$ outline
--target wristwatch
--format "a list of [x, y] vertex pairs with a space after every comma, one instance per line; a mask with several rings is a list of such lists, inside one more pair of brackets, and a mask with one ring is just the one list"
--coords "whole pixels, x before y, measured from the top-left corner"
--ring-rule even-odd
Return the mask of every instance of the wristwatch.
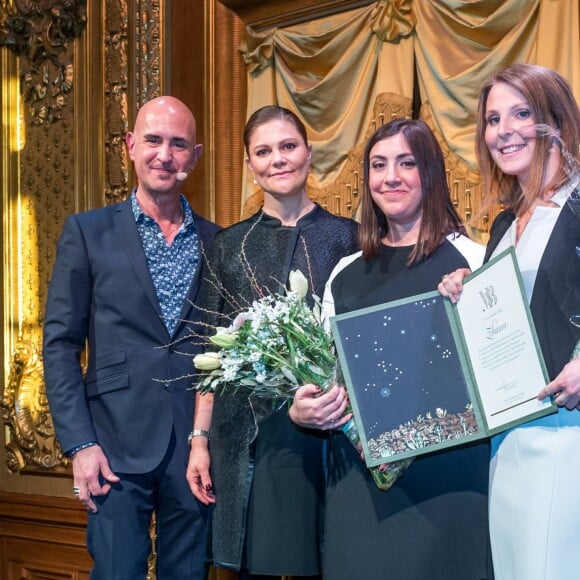
[[202, 436], [209, 440], [210, 438], [210, 432], [206, 430], [202, 429], [195, 429], [193, 430], [192, 430], [188, 437], [188, 445], [191, 445], [191, 442], [194, 437]]

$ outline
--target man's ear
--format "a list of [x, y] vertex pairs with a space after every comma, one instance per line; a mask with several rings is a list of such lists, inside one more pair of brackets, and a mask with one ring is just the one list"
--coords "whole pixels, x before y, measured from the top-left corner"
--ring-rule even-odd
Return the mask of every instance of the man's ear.
[[194, 168], [199, 159], [203, 153], [203, 145], [201, 144], [197, 144], [193, 146], [192, 157], [193, 166]]
[[135, 137], [133, 132], [128, 132], [126, 135], [125, 140], [129, 156], [131, 160], [134, 160]]

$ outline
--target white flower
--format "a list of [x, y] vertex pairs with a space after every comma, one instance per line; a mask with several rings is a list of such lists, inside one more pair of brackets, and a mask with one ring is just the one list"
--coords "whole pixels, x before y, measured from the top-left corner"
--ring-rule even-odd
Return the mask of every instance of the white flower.
[[236, 380], [237, 370], [233, 369], [228, 369], [224, 371], [223, 379], [227, 382]]
[[301, 298], [305, 298], [307, 294], [308, 290], [308, 282], [306, 278], [300, 270], [292, 270], [289, 275], [289, 281], [290, 291], [296, 294]]
[[233, 348], [236, 344], [237, 340], [237, 333], [233, 332], [228, 332], [227, 329], [222, 329], [220, 326], [217, 333], [209, 338], [210, 342], [219, 347], [225, 349]]
[[330, 334], [325, 330], [304, 299], [308, 290], [308, 283], [301, 271], [293, 271], [290, 275], [290, 288], [283, 294], [267, 295], [253, 301], [250, 307], [239, 313], [228, 328], [218, 327], [209, 341], [220, 348], [219, 353], [205, 353], [210, 357], [195, 360], [196, 367], [207, 372], [199, 387], [209, 392], [227, 388], [242, 389], [242, 393], [250, 392], [257, 397], [292, 397], [297, 383], [326, 383], [328, 377], [333, 375], [336, 363]]
[[199, 354], [194, 357], [193, 361], [195, 368], [200, 370], [209, 371], [218, 369], [221, 365], [221, 361], [219, 353], [213, 352], [206, 352], [208, 353]]

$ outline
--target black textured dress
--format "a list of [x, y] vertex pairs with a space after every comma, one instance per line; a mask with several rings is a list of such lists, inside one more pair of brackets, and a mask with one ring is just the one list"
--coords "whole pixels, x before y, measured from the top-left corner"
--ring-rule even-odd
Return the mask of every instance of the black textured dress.
[[[215, 396], [211, 432], [212, 479], [216, 496], [212, 530], [212, 555], [215, 566], [234, 569], [247, 568], [254, 574], [305, 576], [319, 574], [323, 499], [325, 487], [322, 450], [323, 439], [318, 433], [297, 428], [288, 418], [286, 406], [274, 413], [264, 414], [241, 395], [223, 394]], [[321, 296], [327, 279], [340, 258], [356, 251], [358, 226], [354, 221], [334, 216], [316, 205], [295, 227], [283, 227], [279, 220], [261, 212], [218, 233], [208, 258], [202, 288], [204, 305], [208, 312], [221, 313], [222, 317], [209, 315], [210, 325], [228, 326], [234, 313], [262, 295], [281, 291], [291, 270], [300, 269], [309, 281], [309, 292]]]
[[[360, 579], [387, 580], [485, 580], [492, 578], [491, 552], [489, 547], [487, 509], [489, 446], [487, 441], [417, 458], [389, 491], [381, 491], [376, 487], [358, 454], [342, 434], [334, 434], [329, 441], [329, 478], [326, 501], [325, 529], [324, 580], [347, 580]], [[406, 262], [411, 248], [393, 248], [382, 246], [377, 259], [366, 262], [360, 257], [341, 270], [331, 283], [332, 296], [336, 314], [342, 313], [434, 290], [443, 275], [460, 267], [470, 267], [464, 257], [448, 240], [428, 259], [416, 266], [407, 267]], [[476, 260], [481, 264], [482, 250], [479, 246]]]

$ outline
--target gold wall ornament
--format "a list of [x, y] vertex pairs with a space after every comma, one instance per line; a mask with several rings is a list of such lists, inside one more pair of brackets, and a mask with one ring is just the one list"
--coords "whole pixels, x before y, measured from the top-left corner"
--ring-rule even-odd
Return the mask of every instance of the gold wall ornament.
[[426, 122], [432, 130], [442, 149], [446, 168], [446, 175], [452, 202], [460, 216], [468, 226], [474, 238], [483, 243], [487, 241], [490, 225], [501, 208], [497, 206], [490, 209], [488, 213], [482, 213], [484, 203], [483, 196], [483, 187], [481, 175], [479, 171], [470, 167], [450, 146], [436, 125], [430, 104], [423, 102], [420, 112], [420, 118]]
[[70, 460], [64, 457], [56, 444], [56, 438], [44, 389], [42, 362], [37, 348], [30, 341], [21, 341], [16, 346], [13, 353], [9, 377], [0, 404], [3, 419], [10, 431], [10, 439], [6, 446], [7, 457], [6, 461], [9, 471], [15, 473], [23, 471], [29, 472], [50, 470], [54, 472], [66, 473]]
[[162, 25], [165, 20], [164, 3], [160, 0], [135, 0], [137, 16], [136, 21], [136, 34], [137, 40], [136, 49], [136, 57], [137, 77], [139, 81], [136, 85], [136, 103], [139, 107], [151, 99], [161, 95], [161, 87], [164, 83], [162, 77], [166, 68], [163, 64], [164, 56], [161, 43], [165, 36]]
[[61, 119], [62, 111], [65, 106], [67, 95], [71, 92], [73, 84], [73, 65], [67, 45], [82, 32], [86, 24], [86, 0], [13, 0], [9, 2], [5, 0], [0, 6], [0, 45], [9, 49], [18, 56], [26, 59], [27, 67], [20, 76], [22, 96], [29, 109], [29, 113], [34, 124], [53, 123]]
[[224, 6], [238, 15], [246, 25], [257, 31], [272, 28], [289, 26], [325, 17], [334, 14], [354, 9], [361, 6], [372, 4], [375, 0], [277, 0], [273, 2], [269, 0], [219, 0]]
[[105, 100], [104, 130], [105, 164], [105, 204], [109, 205], [122, 201], [128, 195], [129, 165], [127, 151], [125, 145], [125, 136], [129, 127], [129, 113], [128, 109], [129, 91], [128, 60], [129, 44], [128, 33], [129, 27], [128, 6], [126, 0], [110, 0], [106, 4], [104, 38], [104, 68]]
[[[107, 0], [105, 15], [105, 105], [106, 113], [104, 117], [106, 162], [105, 203], [109, 205], [120, 202], [127, 197], [133, 177], [125, 145], [125, 136], [139, 107], [148, 101], [163, 94], [165, 85], [166, 53], [164, 46], [166, 37], [165, 26], [166, 20], [165, 5], [162, 0]], [[134, 34], [129, 33], [133, 26]]]

